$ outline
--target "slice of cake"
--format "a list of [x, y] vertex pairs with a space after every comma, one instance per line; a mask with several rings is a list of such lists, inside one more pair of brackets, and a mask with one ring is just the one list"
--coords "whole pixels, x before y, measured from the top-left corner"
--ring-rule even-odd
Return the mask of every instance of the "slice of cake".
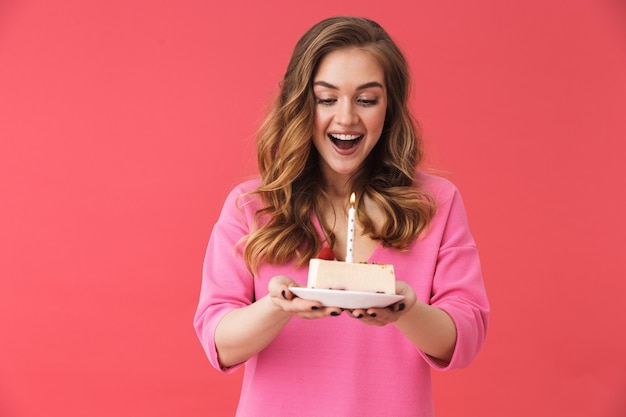
[[371, 292], [389, 294], [395, 294], [395, 275], [393, 265], [385, 264], [348, 263], [315, 258], [310, 260], [307, 288], [341, 290]]

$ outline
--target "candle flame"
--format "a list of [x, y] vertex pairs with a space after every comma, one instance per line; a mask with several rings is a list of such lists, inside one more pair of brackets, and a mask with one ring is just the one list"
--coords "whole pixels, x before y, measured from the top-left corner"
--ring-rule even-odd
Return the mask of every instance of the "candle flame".
[[355, 204], [356, 196], [355, 198], [355, 193], [353, 192], [350, 197], [350, 204], [353, 205]]

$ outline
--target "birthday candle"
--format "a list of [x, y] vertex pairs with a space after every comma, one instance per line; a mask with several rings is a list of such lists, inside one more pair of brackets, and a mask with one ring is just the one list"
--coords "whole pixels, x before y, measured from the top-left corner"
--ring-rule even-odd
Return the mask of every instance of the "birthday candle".
[[346, 256], [345, 263], [353, 263], [354, 259], [353, 257], [354, 253], [354, 246], [355, 224], [355, 210], [354, 206], [355, 202], [355, 193], [352, 193], [350, 197], [350, 206], [348, 211], [347, 240]]

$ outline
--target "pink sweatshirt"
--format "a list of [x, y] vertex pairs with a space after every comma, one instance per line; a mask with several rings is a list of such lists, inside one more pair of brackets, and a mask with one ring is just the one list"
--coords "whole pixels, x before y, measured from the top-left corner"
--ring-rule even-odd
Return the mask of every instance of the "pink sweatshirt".
[[[431, 385], [430, 368], [444, 370], [468, 366], [485, 341], [489, 307], [482, 278], [477, 248], [469, 230], [463, 203], [458, 191], [448, 180], [418, 173], [422, 188], [434, 195], [438, 205], [437, 213], [426, 236], [414, 242], [406, 254], [378, 245], [368, 262], [394, 265], [397, 279], [410, 283], [419, 299], [443, 309], [452, 317], [457, 329], [457, 343], [451, 362], [446, 366], [436, 363], [416, 348], [392, 325], [381, 327], [369, 326], [345, 315], [315, 320], [293, 318], [270, 345], [245, 363], [245, 371], [237, 417], [395, 416], [430, 417], [434, 416]], [[237, 200], [240, 194], [257, 189], [260, 180], [251, 180], [236, 187], [227, 198], [221, 214], [212, 232], [205, 258], [200, 298], [194, 322], [198, 336], [212, 365], [223, 372], [232, 374], [239, 366], [220, 370], [214, 342], [215, 329], [221, 318], [231, 310], [247, 305], [266, 295], [270, 278], [277, 275], [287, 275], [306, 287], [308, 268], [293, 268], [293, 262], [280, 266], [262, 265], [256, 278], [251, 276], [243, 263], [240, 246], [236, 245], [250, 230], [255, 212], [262, 206], [259, 197], [254, 195]], [[316, 220], [319, 233], [324, 236]]]

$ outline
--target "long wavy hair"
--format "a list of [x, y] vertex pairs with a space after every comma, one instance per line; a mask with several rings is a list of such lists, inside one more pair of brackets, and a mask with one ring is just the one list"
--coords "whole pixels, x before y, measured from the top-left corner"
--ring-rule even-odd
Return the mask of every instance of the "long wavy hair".
[[257, 157], [262, 183], [255, 192], [262, 198], [264, 208], [256, 212], [257, 224], [245, 240], [244, 259], [251, 272], [256, 272], [261, 263], [282, 264], [296, 258], [295, 265], [302, 266], [318, 254], [326, 239], [331, 248], [335, 242], [332, 227], [317, 215], [326, 234], [325, 239], [320, 238], [312, 220], [312, 214], [319, 214], [324, 204], [329, 204], [325, 182], [320, 170], [319, 155], [312, 141], [315, 107], [313, 80], [321, 60], [329, 53], [336, 50], [355, 47], [371, 53], [384, 69], [388, 107], [381, 137], [353, 178], [353, 188], [358, 196], [356, 207], [366, 195], [384, 212], [386, 218], [383, 225], [378, 231], [364, 210], [357, 210], [358, 219], [364, 228], [364, 233], [381, 242], [383, 246], [403, 250], [427, 228], [435, 212], [435, 205], [431, 196], [421, 190], [416, 182], [416, 169], [423, 156], [422, 141], [417, 124], [409, 112], [410, 77], [406, 61], [401, 51], [382, 27], [372, 20], [355, 17], [333, 17], [320, 22], [307, 31], [296, 44], [274, 104], [257, 133]]

